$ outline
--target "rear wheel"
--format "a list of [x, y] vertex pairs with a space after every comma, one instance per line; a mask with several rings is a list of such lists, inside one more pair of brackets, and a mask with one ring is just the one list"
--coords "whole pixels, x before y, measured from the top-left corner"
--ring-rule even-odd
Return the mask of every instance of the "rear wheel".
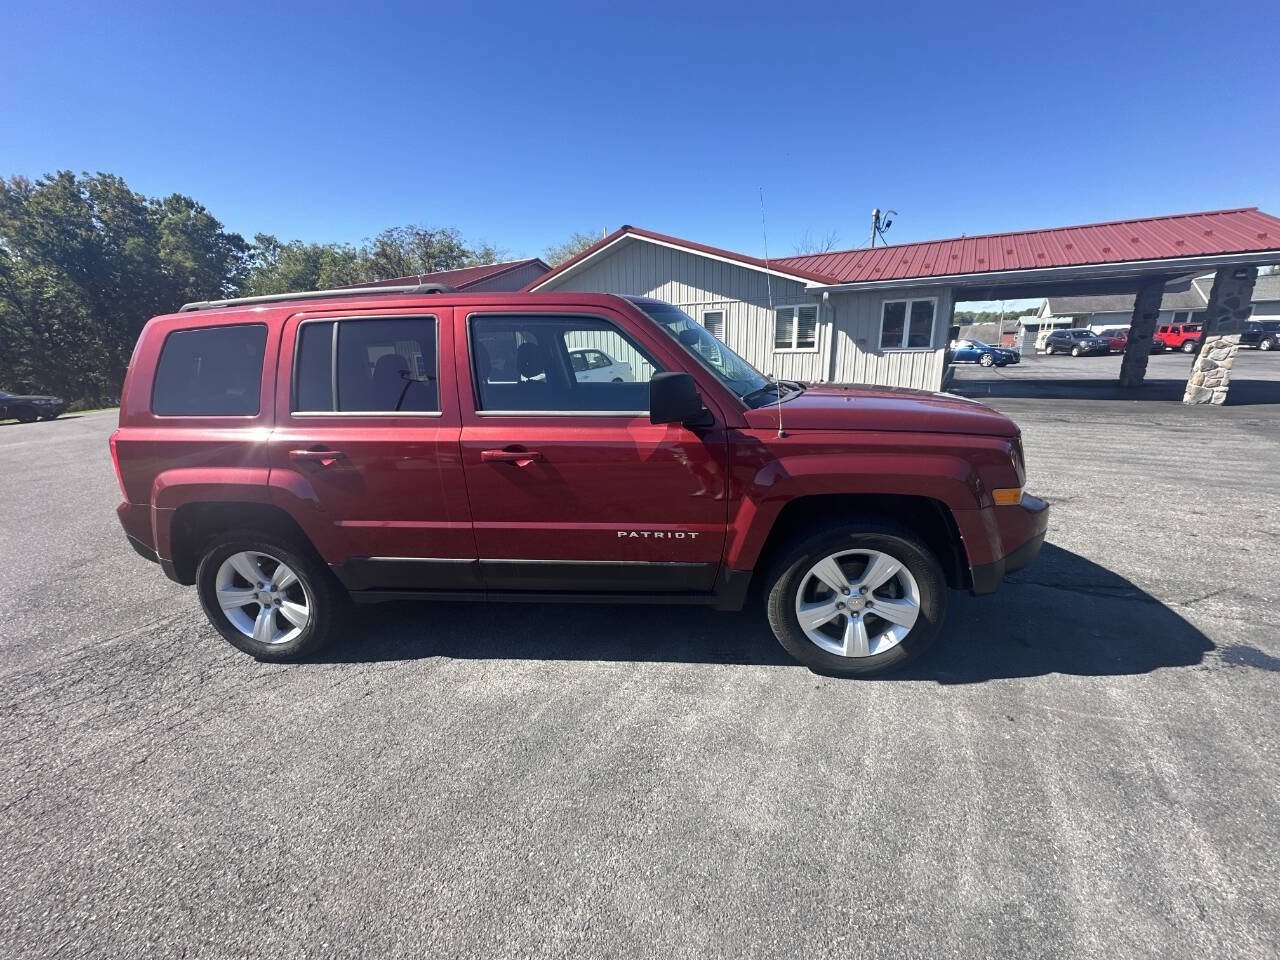
[[947, 588], [939, 562], [915, 535], [898, 526], [869, 518], [850, 521], [834, 530], [821, 532], [796, 543], [773, 567], [767, 605], [770, 624], [781, 645], [796, 659], [818, 672], [846, 676], [868, 676], [900, 667], [927, 648], [937, 637], [946, 610]]
[[1078, 357], [1082, 355], [1081, 347], [1077, 346], [1072, 348], [1071, 353], [1072, 357]]
[[1271, 338], [1265, 338], [1259, 342], [1259, 349], [1265, 351], [1269, 351], [1275, 348], [1276, 342]]
[[320, 649], [327, 641], [343, 600], [341, 589], [323, 563], [308, 550], [290, 542], [240, 529], [217, 538], [206, 550], [197, 570], [197, 588], [206, 616], [223, 637], [234, 646], [260, 660], [275, 661], [293, 660]]
[[1188, 340], [1183, 343], [1181, 348], [1182, 352], [1189, 354], [1194, 353], [1196, 349], [1197, 341], [1193, 340]]
[[980, 365], [987, 367], [992, 367], [995, 363], [995, 358], [991, 353], [986, 353], [981, 356], [979, 360]]

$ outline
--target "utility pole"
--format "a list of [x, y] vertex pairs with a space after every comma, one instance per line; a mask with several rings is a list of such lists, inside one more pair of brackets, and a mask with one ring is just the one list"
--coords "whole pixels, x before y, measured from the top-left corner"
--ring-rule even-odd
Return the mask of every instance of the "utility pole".
[[870, 240], [870, 246], [874, 248], [877, 236], [880, 230], [880, 219], [881, 213], [879, 208], [874, 208], [872, 212], [872, 224]]

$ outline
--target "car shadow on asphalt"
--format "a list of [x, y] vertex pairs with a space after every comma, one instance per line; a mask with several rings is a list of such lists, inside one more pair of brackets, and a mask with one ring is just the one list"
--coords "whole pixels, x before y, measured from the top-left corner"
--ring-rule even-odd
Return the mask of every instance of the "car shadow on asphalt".
[[[965, 684], [1057, 673], [1086, 676], [1127, 675], [1199, 664], [1214, 645], [1201, 632], [1168, 607], [1122, 577], [1074, 553], [1047, 543], [1033, 567], [1012, 575], [995, 595], [978, 598], [953, 591], [946, 627], [938, 644], [913, 665], [875, 681], [929, 680], [944, 684]], [[799, 667], [776, 642], [768, 628], [759, 598], [738, 613], [721, 613], [701, 607], [522, 603], [391, 603], [356, 607], [351, 622], [317, 659], [332, 663], [360, 663], [441, 657], [468, 659], [648, 662]]]

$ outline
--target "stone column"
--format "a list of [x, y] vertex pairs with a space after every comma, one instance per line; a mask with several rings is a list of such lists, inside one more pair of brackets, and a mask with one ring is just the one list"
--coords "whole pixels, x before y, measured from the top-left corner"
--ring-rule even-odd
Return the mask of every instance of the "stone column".
[[1123, 355], [1119, 382], [1122, 387], [1141, 387], [1144, 382], [1152, 342], [1159, 316], [1165, 281], [1161, 280], [1142, 286], [1136, 297], [1127, 339]]
[[1182, 401], [1187, 404], [1223, 404], [1227, 398], [1231, 372], [1239, 347], [1240, 333], [1251, 310], [1251, 302], [1257, 271], [1255, 267], [1225, 267], [1216, 272], [1206, 311], [1200, 343]]

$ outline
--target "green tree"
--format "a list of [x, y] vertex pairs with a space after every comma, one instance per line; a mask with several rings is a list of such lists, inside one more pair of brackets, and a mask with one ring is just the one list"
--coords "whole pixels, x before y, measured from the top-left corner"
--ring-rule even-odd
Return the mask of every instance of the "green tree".
[[247, 269], [248, 246], [239, 235], [228, 233], [199, 203], [179, 195], [152, 201], [130, 190], [121, 178], [109, 174], [81, 175], [62, 170], [33, 182], [21, 177], [0, 180], [0, 385], [15, 390], [53, 392], [72, 400], [116, 397], [137, 335], [149, 317], [176, 309], [184, 300], [222, 297], [236, 290]]
[[432, 273], [466, 266], [472, 263], [473, 252], [467, 247], [459, 230], [453, 227], [433, 228], [420, 225], [387, 228], [366, 242], [363, 249], [369, 273], [368, 279], [384, 279]]
[[360, 251], [348, 245], [304, 243], [300, 241], [282, 243], [274, 236], [259, 233], [254, 239], [251, 268], [241, 291], [245, 296], [266, 295], [355, 285], [370, 279], [365, 261]]
[[569, 239], [560, 244], [551, 246], [546, 249], [542, 259], [553, 268], [575, 257], [601, 239], [589, 233], [575, 232]]

